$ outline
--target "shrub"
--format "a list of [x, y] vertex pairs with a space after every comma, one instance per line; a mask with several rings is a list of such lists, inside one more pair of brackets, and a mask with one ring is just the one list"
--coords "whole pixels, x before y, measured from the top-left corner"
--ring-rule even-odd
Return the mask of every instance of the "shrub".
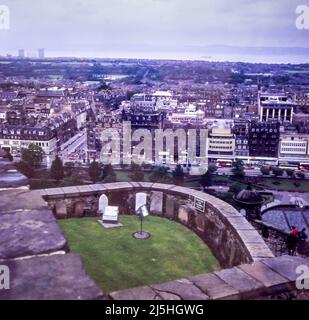
[[182, 167], [179, 163], [175, 168], [172, 173], [173, 178], [173, 182], [177, 185], [182, 185], [184, 181], [184, 172]]
[[286, 169], [285, 171], [286, 173], [289, 177], [293, 177], [294, 175], [294, 170], [290, 169]]
[[22, 161], [21, 161], [17, 163], [16, 162], [16, 166], [17, 170], [27, 177], [29, 178], [33, 177], [34, 173], [34, 171], [32, 167], [26, 162]]
[[298, 178], [302, 179], [305, 178], [305, 174], [302, 172], [297, 172], [297, 174], [296, 174]]
[[214, 174], [217, 170], [217, 168], [215, 164], [210, 164], [208, 167], [208, 171], [210, 174]]
[[240, 186], [240, 184], [236, 182], [237, 183], [233, 183], [230, 187], [228, 192], [235, 194], [238, 194], [243, 188], [241, 184]]
[[294, 181], [294, 183], [293, 183], [295, 187], [300, 187], [301, 183], [298, 181]]
[[272, 169], [272, 173], [276, 176], [282, 176], [284, 172], [284, 170], [278, 167], [273, 167]]
[[7, 150], [5, 157], [6, 158], [11, 162], [13, 161], [13, 157], [11, 153], [8, 151]]
[[273, 183], [271, 184], [276, 185], [280, 185], [281, 183], [281, 182], [276, 180], [271, 182]]
[[99, 181], [101, 174], [101, 167], [99, 163], [97, 161], [93, 160], [90, 164], [88, 170], [88, 174], [93, 183], [97, 183], [95, 182]]
[[262, 166], [260, 169], [260, 170], [263, 175], [269, 175], [270, 173], [270, 168], [266, 166]]
[[64, 175], [64, 172], [63, 165], [62, 161], [59, 156], [56, 155], [56, 156], [52, 163], [50, 171], [50, 174], [52, 178], [58, 181], [63, 179]]
[[133, 181], [143, 181], [144, 179], [144, 172], [142, 167], [138, 164], [135, 164], [134, 161], [131, 165], [131, 172], [129, 174], [130, 179]]

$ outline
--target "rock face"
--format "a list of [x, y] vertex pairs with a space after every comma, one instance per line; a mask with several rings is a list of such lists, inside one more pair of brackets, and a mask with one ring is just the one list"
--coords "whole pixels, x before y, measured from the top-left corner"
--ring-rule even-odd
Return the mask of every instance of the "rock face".
[[62, 250], [67, 251], [67, 243], [60, 228], [50, 210], [46, 208], [47, 209], [33, 210], [26, 210], [18, 211], [8, 214], [1, 215], [0, 226], [0, 259], [8, 259], [36, 255], [44, 253], [49, 253]]
[[102, 298], [102, 292], [88, 276], [83, 271], [81, 259], [78, 255], [72, 254], [60, 254], [44, 257], [37, 257], [21, 260], [11, 260], [0, 263], [9, 267], [10, 273], [10, 290], [0, 290], [0, 299], [42, 299], [46, 300], [55, 299], [68, 299], [72, 300], [91, 299], [98, 299]]

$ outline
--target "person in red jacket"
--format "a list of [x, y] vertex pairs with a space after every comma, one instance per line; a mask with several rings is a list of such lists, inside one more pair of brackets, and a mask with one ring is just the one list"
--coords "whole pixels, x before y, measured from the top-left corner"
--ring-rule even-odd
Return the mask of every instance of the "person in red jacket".
[[287, 239], [287, 244], [288, 254], [294, 256], [296, 251], [297, 242], [298, 238], [298, 231], [296, 227], [294, 226], [292, 226], [291, 231], [288, 236]]
[[292, 225], [291, 233], [293, 236], [298, 237], [298, 232], [299, 234], [297, 227], [293, 226]]

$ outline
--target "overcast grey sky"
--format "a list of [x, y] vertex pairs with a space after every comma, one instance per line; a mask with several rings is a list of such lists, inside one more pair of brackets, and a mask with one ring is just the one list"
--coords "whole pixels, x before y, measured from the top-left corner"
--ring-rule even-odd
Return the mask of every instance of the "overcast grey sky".
[[244, 46], [290, 46], [309, 47], [309, 30], [297, 30], [295, 26], [296, 15], [295, 10], [298, 4], [309, 4], [309, 0], [173, 0], [0, 0], [0, 4], [8, 4], [11, 14], [11, 30], [0, 30], [0, 54], [9, 51], [14, 51], [20, 48], [33, 51], [40, 47], [46, 48], [46, 53], [73, 54], [80, 55], [84, 53], [95, 55], [106, 51], [115, 52], [140, 52], [151, 51], [154, 47], [159, 51], [182, 50], [182, 46], [202, 46], [216, 44]]

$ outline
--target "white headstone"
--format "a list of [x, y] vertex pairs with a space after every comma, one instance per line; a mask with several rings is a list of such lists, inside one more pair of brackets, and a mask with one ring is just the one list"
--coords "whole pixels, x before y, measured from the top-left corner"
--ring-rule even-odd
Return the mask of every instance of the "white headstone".
[[100, 214], [104, 214], [105, 210], [108, 205], [108, 199], [106, 195], [104, 194], [102, 194], [99, 199], [99, 202], [98, 211]]
[[107, 206], [104, 213], [103, 214], [102, 218], [103, 222], [117, 223], [118, 222], [119, 208], [116, 206]]
[[147, 204], [147, 194], [145, 193], [137, 193], [136, 196], [135, 207], [135, 211], [141, 207], [142, 206]]
[[150, 212], [156, 214], [162, 214], [163, 208], [163, 193], [158, 191], [152, 191], [150, 197]]

